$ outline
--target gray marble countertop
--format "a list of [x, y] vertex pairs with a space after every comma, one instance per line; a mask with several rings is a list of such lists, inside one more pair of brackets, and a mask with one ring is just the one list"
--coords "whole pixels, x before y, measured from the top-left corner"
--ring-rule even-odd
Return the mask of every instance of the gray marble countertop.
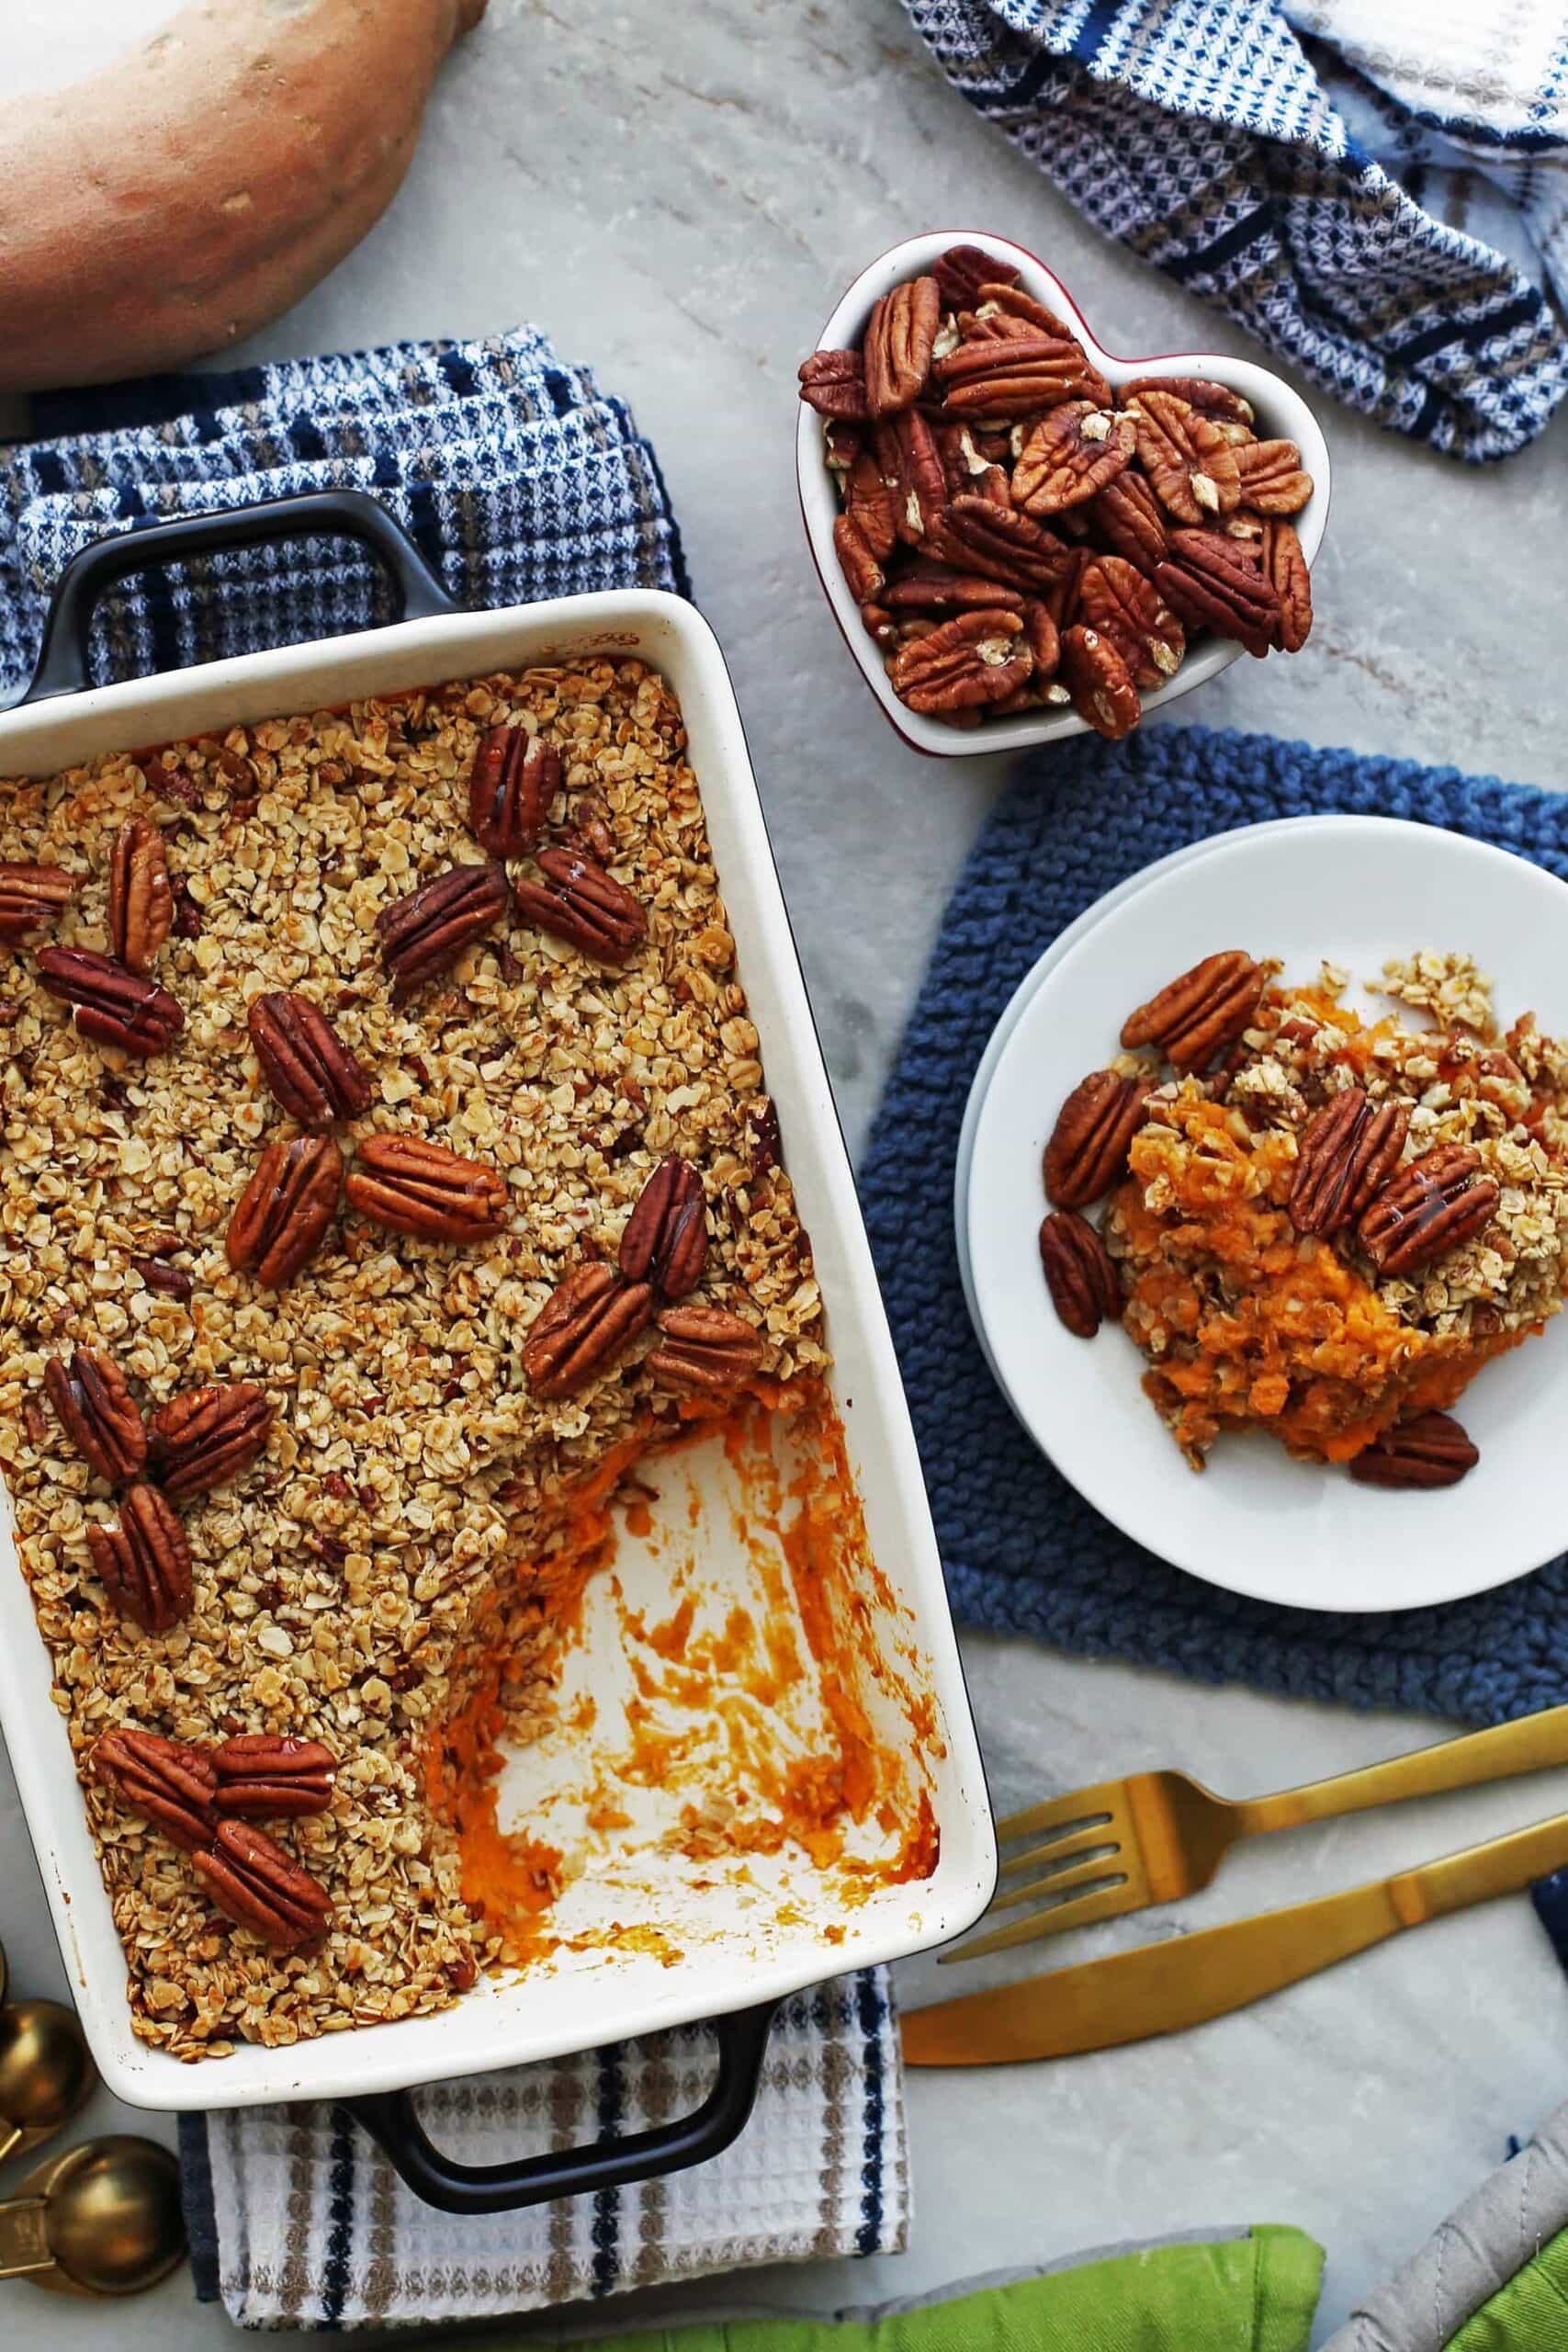
[[[793, 370], [845, 282], [872, 254], [915, 228], [983, 226], [1017, 236], [1053, 260], [1114, 350], [1235, 344], [1224, 320], [1096, 235], [942, 84], [893, 0], [683, 0], [676, 6], [498, 0], [443, 76], [409, 180], [388, 217], [330, 280], [242, 355], [260, 358], [434, 334], [479, 334], [531, 316], [629, 401], [657, 445], [684, 530], [697, 595], [728, 654], [840, 1105], [853, 1145], [863, 1136], [948, 888], [1005, 771], [989, 761], [923, 763], [893, 738], [843, 651], [804, 548], [792, 473]], [[908, 2256], [721, 2280], [682, 2300], [829, 2308], [1214, 2222], [1295, 2221], [1329, 2247], [1323, 2335], [1568, 2090], [1568, 1989], [1523, 1898], [1440, 1923], [1253, 2010], [1175, 2041], [1044, 2068], [911, 2076], [908, 2088], [917, 2205]], [[1466, 471], [1326, 407], [1337, 490], [1310, 649], [1295, 662], [1242, 662], [1181, 705], [1180, 718], [1434, 760], [1561, 786], [1568, 706], [1557, 575], [1540, 549], [1562, 497], [1563, 430], [1499, 471]], [[1440, 1727], [1201, 1689], [1156, 1674], [1066, 1659], [1026, 1643], [970, 1637], [964, 1649], [995, 1795], [1002, 1804], [1145, 1765], [1179, 1763], [1228, 1793], [1271, 1788], [1394, 1752]], [[1244, 1849], [1209, 1894], [1150, 1925], [1162, 1933], [1330, 1889], [1539, 1817], [1568, 1802], [1568, 1774]], [[9, 0], [0, 89], [36, 88], [96, 62], [171, 13], [172, 0]], [[0, 1924], [18, 1989], [62, 1990], [62, 1978], [8, 1776], [0, 1773]], [[114, 2318], [125, 2348], [217, 2344], [227, 2323], [193, 2306], [185, 2274]], [[72, 2346], [102, 2340], [102, 2312], [6, 2289], [6, 2340]], [[668, 2310], [667, 2296], [605, 2310], [607, 2324]], [[904, 1991], [928, 1996], [931, 1964], [915, 1964]]]

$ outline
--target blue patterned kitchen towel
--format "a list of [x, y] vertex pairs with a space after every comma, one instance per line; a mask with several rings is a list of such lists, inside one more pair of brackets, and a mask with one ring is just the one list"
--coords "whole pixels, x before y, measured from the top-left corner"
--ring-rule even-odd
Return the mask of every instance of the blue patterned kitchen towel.
[[[17, 685], [30, 673], [51, 589], [66, 560], [103, 533], [298, 491], [369, 490], [405, 523], [457, 602], [475, 608], [634, 584], [690, 593], [679, 537], [654, 456], [625, 407], [526, 328], [486, 341], [424, 344], [50, 396], [33, 404], [38, 440], [0, 448], [0, 685]], [[675, 2178], [493, 2217], [456, 2220], [420, 2204], [358, 2128], [326, 2104], [183, 2117], [182, 2177], [197, 2290], [244, 2326], [334, 2329], [493, 2317], [745, 2265], [898, 2251], [908, 2231], [908, 2182], [896, 2018], [886, 1970], [871, 1968], [795, 1996], [779, 2012], [751, 2122], [726, 2154]], [[357, 628], [388, 616], [387, 584], [355, 546], [300, 541], [138, 577], [102, 606], [95, 649], [99, 676], [118, 678]], [[440, 2143], [471, 2162], [497, 2162], [597, 2135], [621, 2136], [699, 2102], [713, 2071], [710, 2038], [699, 2028], [432, 2089], [424, 2097]]]
[[904, 0], [908, 14], [954, 85], [1092, 220], [1182, 283], [1216, 300], [1240, 324], [1338, 397], [1388, 424], [1468, 460], [1506, 456], [1535, 436], [1568, 389], [1568, 345], [1547, 295], [1568, 296], [1568, 14], [1563, 0], [1523, 0], [1501, 12], [1463, 0]]
[[990, 1033], [1018, 982], [1062, 928], [1122, 878], [1183, 845], [1235, 827], [1325, 810], [1403, 817], [1492, 841], [1568, 878], [1568, 797], [1390, 759], [1232, 733], [1154, 726], [1112, 747], [1089, 737], [1036, 757], [988, 818], [950, 905], [865, 1155], [860, 1187], [911, 1408], [952, 1597], [961, 1620], [995, 1630], [1036, 1634], [1069, 1651], [1173, 1668], [1207, 1681], [1238, 1680], [1294, 1695], [1418, 1709], [1484, 1724], [1568, 1700], [1568, 1559], [1494, 1592], [1445, 1607], [1374, 1617], [1303, 1612], [1229, 1595], [1165, 1565], [1116, 1532], [1055, 1472], [1015, 1419], [984, 1362], [964, 1307], [948, 1203], [967, 1090]]

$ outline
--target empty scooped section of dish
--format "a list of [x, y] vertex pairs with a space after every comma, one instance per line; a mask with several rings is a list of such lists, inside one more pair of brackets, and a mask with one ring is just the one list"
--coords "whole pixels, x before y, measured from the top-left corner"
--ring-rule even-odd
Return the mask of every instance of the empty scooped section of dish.
[[943, 1747], [913, 1625], [874, 1566], [836, 1416], [820, 1396], [792, 1413], [756, 1404], [635, 1464], [606, 1519], [585, 1523], [578, 1573], [555, 1577], [551, 1645], [539, 1671], [518, 1689], [497, 1656], [442, 1744], [440, 1803], [458, 1828], [465, 1898], [481, 1909], [506, 1962], [553, 1973], [640, 1958], [664, 1965], [741, 1948], [750, 1959], [802, 1936], [820, 1947], [841, 1941], [849, 1919], [931, 1874], [939, 1855], [931, 1792]]

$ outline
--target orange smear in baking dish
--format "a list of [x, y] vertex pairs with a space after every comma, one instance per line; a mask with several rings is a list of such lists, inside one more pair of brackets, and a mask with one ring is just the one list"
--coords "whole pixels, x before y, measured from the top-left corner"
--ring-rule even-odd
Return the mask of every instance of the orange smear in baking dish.
[[[728, 1775], [745, 1797], [726, 1820], [723, 1844], [730, 1854], [773, 1854], [791, 1842], [822, 1869], [834, 1869], [840, 1900], [931, 1875], [940, 1839], [928, 1790], [910, 1773], [908, 1753], [879, 1739], [863, 1697], [869, 1677], [895, 1694], [907, 1739], [927, 1755], [941, 1752], [932, 1698], [909, 1685], [882, 1651], [897, 1604], [872, 1561], [839, 1419], [819, 1385], [803, 1381], [784, 1388], [769, 1384], [723, 1408], [695, 1398], [682, 1408], [682, 1430], [646, 1430], [623, 1443], [575, 1493], [563, 1541], [544, 1564], [521, 1567], [517, 1581], [540, 1613], [564, 1633], [573, 1626], [589, 1577], [614, 1566], [618, 1506], [634, 1464], [717, 1434], [744, 1500], [729, 1530], [766, 1599], [762, 1611], [731, 1605], [716, 1629], [694, 1632], [696, 1606], [690, 1593], [672, 1599], [670, 1615], [657, 1623], [622, 1606], [620, 1620], [635, 1689], [626, 1710], [629, 1744], [615, 1763], [621, 1787], [682, 1788], [694, 1749], [722, 1736]], [[505, 1763], [508, 1679], [532, 1668], [499, 1654], [487, 1660], [461, 1712], [434, 1733], [425, 1752], [425, 1789], [434, 1812], [457, 1830], [464, 1899], [502, 1940], [504, 1961], [519, 1965], [570, 1942], [552, 1928], [548, 1916], [570, 1868], [560, 1850], [500, 1824], [496, 1784]], [[805, 1672], [803, 1635], [826, 1732], [808, 1755], [789, 1752], [763, 1728], [783, 1690]], [[800, 1466], [785, 1479], [769, 1441], [777, 1414], [793, 1417]], [[610, 1833], [629, 1824], [611, 1784], [594, 1792], [588, 1826]], [[875, 1861], [845, 1852], [846, 1828], [869, 1821], [884, 1838]], [[634, 1489], [618, 1518], [634, 1537], [648, 1534], [650, 1515]], [[691, 1732], [670, 1729], [671, 1708], [689, 1717]], [[700, 1810], [686, 1809], [694, 1834]]]
[[[1297, 1236], [1285, 1206], [1293, 1162], [1287, 1140], [1267, 1133], [1242, 1140], [1224, 1105], [1200, 1101], [1161, 1114], [1182, 1131], [1190, 1151], [1174, 1153], [1154, 1127], [1135, 1136], [1129, 1158], [1134, 1176], [1113, 1195], [1111, 1217], [1131, 1251], [1130, 1327], [1153, 1355], [1144, 1385], [1193, 1460], [1223, 1427], [1263, 1426], [1300, 1455], [1330, 1461], [1349, 1460], [1393, 1423], [1422, 1410], [1451, 1407], [1483, 1364], [1529, 1334], [1435, 1334], [1406, 1324], [1326, 1242]], [[1170, 1195], [1157, 1210], [1146, 1206], [1145, 1188], [1164, 1179]], [[1377, 1033], [1368, 1029], [1351, 1041], [1365, 1051]]]

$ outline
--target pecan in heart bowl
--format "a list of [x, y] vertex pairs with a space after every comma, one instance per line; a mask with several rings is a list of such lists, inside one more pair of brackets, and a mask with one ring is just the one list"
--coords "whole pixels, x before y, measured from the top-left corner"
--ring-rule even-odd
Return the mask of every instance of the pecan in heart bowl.
[[[938, 232], [904, 241], [865, 269], [843, 296], [801, 368], [796, 479], [809, 542], [828, 601], [867, 683], [893, 725], [916, 750], [940, 756], [1016, 751], [1093, 730], [1112, 741], [1247, 652], [1299, 652], [1312, 629], [1311, 571], [1326, 523], [1330, 475], [1325, 438], [1310, 406], [1283, 380], [1252, 360], [1201, 353], [1120, 360], [1096, 341], [1074, 299], [1038, 258], [1008, 240], [973, 232]], [[1020, 632], [1019, 617], [1029, 599], [1047, 625]]]

